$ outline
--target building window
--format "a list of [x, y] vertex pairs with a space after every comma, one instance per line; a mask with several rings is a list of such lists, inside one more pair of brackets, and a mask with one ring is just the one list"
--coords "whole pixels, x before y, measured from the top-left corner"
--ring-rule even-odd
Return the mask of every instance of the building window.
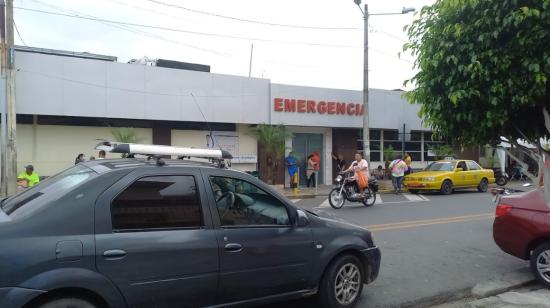
[[384, 138], [385, 142], [387, 139], [388, 141], [393, 140], [395, 141], [400, 140], [400, 135], [398, 130], [384, 130]]
[[370, 140], [374, 140], [379, 141], [381, 138], [381, 130], [379, 129], [371, 129], [369, 130]]
[[193, 176], [155, 176], [140, 178], [123, 191], [112, 203], [111, 210], [113, 230], [137, 230], [179, 228], [197, 228], [203, 226], [201, 207], [194, 178]]
[[381, 161], [381, 153], [378, 151], [374, 151], [370, 153], [370, 160], [373, 161]]
[[422, 133], [421, 131], [411, 131], [410, 136], [410, 140], [413, 141], [421, 141]]

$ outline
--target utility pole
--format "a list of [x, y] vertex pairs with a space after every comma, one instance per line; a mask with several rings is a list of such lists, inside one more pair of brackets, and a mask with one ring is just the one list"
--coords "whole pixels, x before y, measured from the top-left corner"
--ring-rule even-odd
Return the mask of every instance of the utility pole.
[[13, 0], [0, 0], [0, 77], [1, 81], [0, 92], [0, 99], [2, 102], [2, 128], [1, 133], [2, 137], [1, 170], [1, 195], [5, 197], [14, 194], [16, 190], [17, 166], [16, 139], [16, 120], [15, 97], [15, 78], [14, 61], [13, 4]]
[[363, 155], [365, 160], [370, 164], [370, 143], [369, 120], [369, 97], [368, 99], [369, 91], [368, 68], [368, 18], [369, 20], [368, 4], [365, 4], [363, 13], [364, 17], [364, 52], [363, 93], [363, 106], [364, 110], [363, 117]]
[[248, 77], [251, 77], [252, 66], [253, 58], [253, 54], [254, 44], [251, 44], [250, 56], [249, 69], [249, 73]]
[[368, 28], [369, 16], [392, 15], [405, 14], [416, 11], [414, 8], [409, 8], [403, 7], [402, 12], [398, 13], [380, 13], [370, 14], [368, 10], [368, 6], [365, 2], [364, 9], [365, 10], [361, 9], [361, 4], [362, 0], [354, 0], [354, 2], [358, 7], [361, 11], [364, 19], [364, 45], [363, 90], [363, 106], [364, 110], [363, 117], [363, 155], [365, 160], [370, 163], [370, 144], [369, 121], [369, 101], [368, 94], [369, 96], [368, 65], [368, 32], [369, 32]]

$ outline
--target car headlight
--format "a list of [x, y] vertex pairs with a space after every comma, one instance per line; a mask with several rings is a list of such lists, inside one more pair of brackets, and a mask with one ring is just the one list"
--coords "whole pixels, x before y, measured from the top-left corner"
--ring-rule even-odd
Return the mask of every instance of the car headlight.
[[435, 177], [426, 177], [422, 179], [425, 181], [427, 181], [432, 182], [436, 180]]
[[340, 175], [338, 175], [335, 180], [337, 182], [339, 182], [344, 178]]

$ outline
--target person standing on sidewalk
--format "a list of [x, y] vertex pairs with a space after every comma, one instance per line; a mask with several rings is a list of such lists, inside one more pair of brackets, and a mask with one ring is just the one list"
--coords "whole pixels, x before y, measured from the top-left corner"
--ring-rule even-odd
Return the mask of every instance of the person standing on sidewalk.
[[313, 155], [309, 155], [308, 158], [306, 170], [307, 186], [308, 187], [310, 187], [310, 184], [313, 184], [312, 187], [316, 187], [316, 181], [315, 176], [316, 178], [316, 172], [315, 168], [316, 164], [313, 158], [315, 156]]
[[290, 188], [295, 188], [297, 187], [297, 183], [295, 178], [295, 174], [298, 172], [297, 159], [294, 157], [293, 152], [290, 152], [288, 156], [285, 158], [285, 162], [289, 176], [290, 176]]
[[412, 156], [411, 158], [410, 154], [406, 153], [404, 159], [405, 164], [406, 162], [407, 168], [405, 171], [405, 175], [412, 173], [412, 166], [411, 168], [412, 162]]
[[394, 187], [396, 195], [397, 194], [402, 192], [402, 186], [403, 180], [405, 173], [406, 168], [407, 170], [407, 164], [400, 158], [393, 160], [390, 164], [388, 168], [391, 170], [392, 176], [392, 183]]

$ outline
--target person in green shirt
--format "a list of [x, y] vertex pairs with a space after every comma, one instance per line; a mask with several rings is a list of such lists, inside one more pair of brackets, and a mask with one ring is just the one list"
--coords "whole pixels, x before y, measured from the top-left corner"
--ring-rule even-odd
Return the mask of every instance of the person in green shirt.
[[21, 181], [26, 181], [28, 187], [32, 187], [40, 182], [39, 175], [35, 172], [34, 171], [34, 167], [31, 165], [29, 165], [25, 167], [25, 172], [20, 173], [17, 179], [19, 183]]

